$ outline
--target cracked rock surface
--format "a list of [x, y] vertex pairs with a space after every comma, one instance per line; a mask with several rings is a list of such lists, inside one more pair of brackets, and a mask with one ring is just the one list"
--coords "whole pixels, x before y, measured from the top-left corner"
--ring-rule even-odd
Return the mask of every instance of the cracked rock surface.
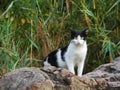
[[42, 68], [28, 67], [17, 69], [13, 71], [8, 73], [5, 76], [4, 75], [0, 81], [0, 90], [120, 90], [120, 57], [119, 57], [114, 60], [113, 61], [112, 63], [104, 64], [100, 66], [91, 72], [90, 72], [86, 74], [81, 77], [74, 75], [68, 71], [69, 70], [53, 67], [46, 67]]

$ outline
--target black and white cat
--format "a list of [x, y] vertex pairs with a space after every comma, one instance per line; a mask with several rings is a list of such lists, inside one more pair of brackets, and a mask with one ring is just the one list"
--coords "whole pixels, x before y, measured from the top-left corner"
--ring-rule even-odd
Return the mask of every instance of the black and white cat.
[[52, 52], [45, 58], [44, 65], [44, 66], [48, 65], [47, 66], [51, 65], [54, 66], [61, 68], [65, 68], [67, 69], [74, 74], [75, 74], [75, 72], [74, 68], [77, 67], [77, 72], [78, 76], [82, 76], [83, 69], [86, 56], [87, 52], [87, 46], [86, 39], [88, 31], [87, 29], [81, 31], [79, 30], [70, 30], [71, 32], [71, 40], [69, 44], [70, 45], [68, 45], [65, 47], [59, 49]]

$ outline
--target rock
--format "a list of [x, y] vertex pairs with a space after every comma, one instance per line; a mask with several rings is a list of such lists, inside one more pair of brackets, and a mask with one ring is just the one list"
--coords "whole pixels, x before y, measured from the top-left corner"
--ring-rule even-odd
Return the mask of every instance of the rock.
[[15, 70], [9, 73], [8, 72], [5, 76], [4, 75], [0, 81], [0, 90], [120, 90], [120, 57], [117, 57], [112, 63], [104, 64], [100, 66], [93, 71], [82, 76], [83, 77], [79, 77], [75, 75], [74, 75], [68, 71], [69, 70], [54, 67], [50, 66], [51, 67], [37, 68], [33, 67], [29, 67], [18, 69]]
[[93, 79], [97, 80], [97, 82], [100, 82], [101, 81], [105, 83], [107, 85], [102, 85], [102, 89], [103, 87], [107, 89], [105, 90], [120, 90], [120, 57], [119, 57], [115, 59], [112, 63], [104, 64], [100, 66], [93, 71], [84, 75], [83, 74], [83, 78], [89, 78], [87, 77], [91, 78], [95, 78]]

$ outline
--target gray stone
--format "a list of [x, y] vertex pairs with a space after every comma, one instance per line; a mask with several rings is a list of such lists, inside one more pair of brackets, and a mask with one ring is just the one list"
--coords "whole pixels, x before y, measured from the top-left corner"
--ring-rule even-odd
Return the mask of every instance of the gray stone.
[[47, 67], [41, 68], [29, 67], [17, 69], [13, 71], [8, 73], [4, 76], [2, 78], [0, 81], [0, 90], [120, 90], [120, 57], [117, 57], [112, 63], [104, 64], [100, 66], [91, 72], [90, 72], [86, 74], [81, 77], [74, 75], [68, 71], [69, 70], [53, 67]]

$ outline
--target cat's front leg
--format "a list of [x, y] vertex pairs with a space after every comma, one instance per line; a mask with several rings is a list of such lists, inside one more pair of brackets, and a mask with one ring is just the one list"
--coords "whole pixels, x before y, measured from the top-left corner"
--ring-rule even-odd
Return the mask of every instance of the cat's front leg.
[[78, 77], [79, 75], [81, 77], [83, 72], [84, 62], [85, 61], [83, 61], [79, 63], [78, 66], [78, 71], [77, 69], [78, 73]]
[[67, 63], [68, 70], [72, 73], [75, 74], [74, 68], [74, 64], [71, 62], [72, 63], [68, 62]]

